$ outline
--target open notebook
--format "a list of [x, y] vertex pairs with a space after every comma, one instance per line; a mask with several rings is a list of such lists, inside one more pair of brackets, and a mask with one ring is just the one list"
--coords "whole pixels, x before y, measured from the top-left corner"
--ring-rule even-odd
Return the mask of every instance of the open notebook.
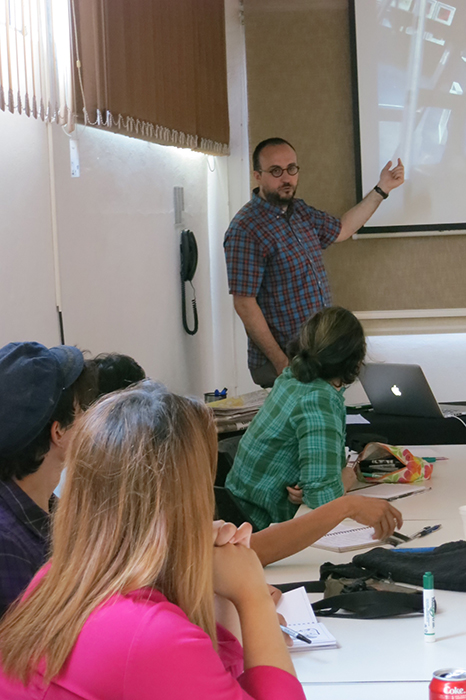
[[290, 651], [309, 651], [314, 649], [333, 648], [337, 646], [336, 640], [333, 636], [323, 624], [318, 622], [308, 598], [304, 586], [291, 590], [283, 594], [277, 606], [277, 611], [283, 615], [286, 621], [287, 626], [295, 631], [300, 633], [312, 640], [311, 644], [298, 640], [294, 640]]
[[373, 528], [357, 524], [356, 522], [342, 522], [317, 541], [313, 543], [312, 547], [338, 552], [343, 552], [375, 546], [383, 543], [379, 540], [372, 539], [374, 532]]

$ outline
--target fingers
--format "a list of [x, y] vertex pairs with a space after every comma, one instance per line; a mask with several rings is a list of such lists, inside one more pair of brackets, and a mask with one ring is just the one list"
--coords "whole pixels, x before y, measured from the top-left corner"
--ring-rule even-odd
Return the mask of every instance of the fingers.
[[227, 523], [223, 521], [214, 521], [213, 527], [214, 531], [213, 536], [213, 545], [219, 547], [228, 544], [241, 544], [247, 547], [250, 547], [250, 540], [252, 532], [252, 525], [249, 523], [243, 523], [238, 529], [234, 524], [229, 522]]
[[392, 505], [390, 503], [390, 508], [392, 516], [395, 520], [396, 524], [396, 528], [399, 529], [402, 527], [403, 523], [403, 518], [401, 512]]
[[233, 544], [241, 544], [247, 547], [250, 547], [250, 542], [252, 531], [252, 526], [249, 522], [245, 522], [238, 528], [237, 528], [235, 533], [229, 542]]
[[403, 522], [401, 513], [395, 508], [389, 504], [387, 504], [388, 507], [374, 526], [374, 539], [384, 539], [392, 535], [396, 527], [400, 528]]
[[[282, 631], [283, 636], [285, 640], [285, 642], [288, 647], [292, 647], [293, 645], [293, 641], [291, 637], [289, 635]], [[286, 621], [284, 617], [279, 613], [277, 613], [278, 619], [280, 625], [286, 626]]]
[[282, 595], [281, 591], [275, 587], [269, 584], [268, 583], [268, 588], [275, 605], [277, 605]]
[[403, 523], [402, 514], [392, 505], [386, 501], [378, 499], [373, 499], [362, 496], [353, 496], [351, 497], [358, 500], [357, 511], [351, 516], [358, 521], [374, 528], [374, 539], [383, 539], [391, 535], [396, 528], [400, 528]]
[[231, 542], [231, 539], [235, 536], [237, 528], [233, 523], [226, 523], [223, 521], [216, 521], [214, 524], [214, 540], [213, 544], [218, 547], [223, 546]]
[[292, 503], [298, 505], [302, 504], [303, 500], [303, 491], [297, 486], [292, 487], [288, 485], [287, 489], [288, 493], [288, 500]]
[[404, 166], [400, 158], [398, 158], [397, 163], [392, 170], [392, 161], [388, 161], [388, 162], [381, 171], [379, 185], [387, 193], [404, 182]]
[[374, 527], [374, 532], [373, 539], [382, 540], [389, 536], [393, 533], [395, 525], [394, 520], [391, 520], [387, 514], [384, 514], [373, 527]]

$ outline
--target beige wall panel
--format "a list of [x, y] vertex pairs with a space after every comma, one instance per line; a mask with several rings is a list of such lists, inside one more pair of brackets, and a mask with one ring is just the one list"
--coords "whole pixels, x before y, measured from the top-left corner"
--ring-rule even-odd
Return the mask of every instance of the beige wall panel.
[[[347, 0], [245, 0], [245, 20], [251, 148], [264, 138], [280, 136], [290, 141], [297, 150], [301, 167], [299, 195], [310, 204], [338, 216], [356, 203], [348, 10]], [[364, 310], [466, 307], [466, 289], [463, 266], [466, 262], [466, 235], [410, 238], [358, 240], [331, 247], [325, 254], [334, 300], [354, 310]]]

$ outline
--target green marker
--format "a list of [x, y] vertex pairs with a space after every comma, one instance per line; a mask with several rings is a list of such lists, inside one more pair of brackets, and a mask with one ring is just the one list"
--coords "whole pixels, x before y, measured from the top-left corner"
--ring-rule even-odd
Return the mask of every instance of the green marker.
[[433, 574], [430, 572], [426, 572], [423, 577], [423, 598], [424, 620], [424, 641], [430, 643], [435, 641], [435, 620], [436, 604], [434, 592], [434, 585]]

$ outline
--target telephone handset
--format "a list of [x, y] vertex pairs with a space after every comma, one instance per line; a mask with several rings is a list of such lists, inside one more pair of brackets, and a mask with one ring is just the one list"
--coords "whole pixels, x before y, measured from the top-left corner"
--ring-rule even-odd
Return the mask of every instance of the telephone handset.
[[193, 232], [189, 230], [183, 230], [181, 233], [181, 242], [180, 246], [181, 258], [181, 271], [182, 281], [191, 281], [196, 270], [198, 257], [197, 243]]
[[[196, 270], [198, 258], [198, 252], [196, 240], [192, 231], [188, 230], [182, 230], [181, 235], [180, 251], [181, 257], [181, 279], [182, 301], [182, 315], [183, 327], [188, 334], [193, 335], [197, 333], [198, 329], [198, 318], [195, 291], [192, 284], [192, 280]], [[187, 322], [186, 313], [186, 305], [185, 282], [189, 281], [193, 290], [194, 296], [192, 300], [192, 304], [194, 324], [194, 328], [190, 329]]]

